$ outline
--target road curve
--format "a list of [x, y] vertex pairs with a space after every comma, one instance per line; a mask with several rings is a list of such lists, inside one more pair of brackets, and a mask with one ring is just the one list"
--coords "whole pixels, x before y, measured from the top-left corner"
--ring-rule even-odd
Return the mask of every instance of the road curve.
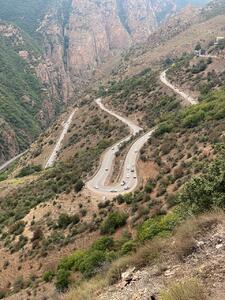
[[[111, 185], [106, 184], [112, 173], [114, 161], [116, 154], [119, 150], [120, 146], [123, 142], [129, 141], [133, 136], [142, 131], [142, 128], [133, 123], [132, 121], [127, 118], [121, 116], [105, 107], [102, 103], [100, 98], [95, 100], [101, 109], [120, 120], [129, 127], [131, 134], [111, 147], [104, 153], [101, 163], [101, 166], [93, 178], [86, 183], [86, 187], [93, 192], [104, 195], [111, 194], [116, 195], [134, 191], [138, 184], [137, 171], [137, 160], [141, 149], [151, 136], [155, 129], [153, 129], [144, 134], [133, 143], [126, 156], [121, 177], [118, 183]], [[44, 168], [52, 167], [60, 150], [63, 139], [67, 133], [72, 121], [74, 115], [76, 111], [76, 108], [70, 115], [68, 119], [63, 126], [63, 130]], [[166, 77], [167, 69], [160, 74], [160, 81], [192, 105], [196, 104], [199, 102], [190, 96], [181, 91], [170, 83]], [[16, 156], [7, 162], [0, 166], [0, 171], [6, 168], [17, 159], [21, 157], [25, 152]]]
[[123, 142], [128, 141], [135, 135], [141, 131], [142, 131], [142, 128], [133, 123], [131, 120], [127, 119], [108, 109], [102, 104], [101, 99], [94, 100], [99, 106], [103, 110], [121, 121], [128, 126], [131, 132], [129, 136], [118, 142], [113, 146], [108, 149], [104, 154], [101, 161], [101, 165], [99, 169], [92, 179], [86, 183], [86, 186], [90, 191], [107, 196], [106, 195], [110, 194], [114, 196], [120, 194], [128, 193], [133, 191], [137, 187], [138, 183], [137, 173], [137, 169], [136, 165], [140, 150], [150, 137], [154, 130], [149, 131], [136, 140], [132, 145], [127, 154], [125, 160], [123, 167], [123, 171], [120, 180], [115, 184], [109, 185], [107, 184], [108, 180], [112, 174], [113, 166], [115, 157], [120, 148], [120, 146]]
[[55, 146], [47, 162], [44, 167], [45, 169], [53, 166], [57, 158], [57, 156], [61, 148], [61, 145], [64, 138], [67, 133], [72, 121], [74, 115], [77, 109], [74, 109], [67, 120], [63, 125], [63, 129]]
[[[152, 130], [146, 133], [135, 141], [129, 150], [126, 156], [123, 168], [122, 175], [118, 183], [111, 185], [107, 184], [111, 175], [112, 175], [113, 165], [116, 153], [119, 151], [120, 144], [124, 141], [129, 141], [131, 137], [143, 129], [136, 125], [130, 120], [126, 118], [122, 117], [116, 113], [108, 109], [102, 104], [101, 99], [97, 99], [96, 102], [101, 109], [120, 120], [128, 126], [131, 132], [131, 134], [123, 140], [108, 149], [103, 155], [101, 165], [99, 169], [92, 179], [86, 183], [86, 186], [90, 191], [107, 196], [105, 195], [111, 194], [114, 196], [120, 194], [128, 193], [134, 191], [138, 185], [137, 166], [137, 162], [140, 150], [143, 146], [148, 140], [151, 136], [155, 129]], [[198, 102], [197, 100], [183, 92], [169, 82], [166, 76], [167, 69], [160, 74], [160, 79], [162, 83], [171, 89], [177, 94], [192, 105], [196, 105]]]
[[181, 97], [192, 105], [198, 104], [198, 101], [189, 95], [188, 95], [180, 90], [169, 82], [166, 76], [166, 74], [167, 70], [166, 70], [161, 73], [160, 78], [161, 82], [171, 89], [177, 94], [181, 96]]

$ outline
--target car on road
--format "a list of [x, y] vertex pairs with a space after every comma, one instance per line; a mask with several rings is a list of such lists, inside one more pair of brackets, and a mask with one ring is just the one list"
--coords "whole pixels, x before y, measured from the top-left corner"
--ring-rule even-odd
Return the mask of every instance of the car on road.
[[116, 189], [112, 189], [110, 192], [112, 193], [116, 193], [118, 191]]
[[135, 149], [135, 153], [138, 153], [138, 149]]
[[105, 171], [108, 171], [108, 168], [105, 168]]
[[135, 175], [132, 177], [135, 179], [138, 177]]
[[129, 186], [125, 186], [124, 189], [125, 190], [129, 190], [130, 187]]
[[133, 167], [131, 170], [131, 172], [134, 172], [135, 171]]
[[124, 180], [121, 184], [121, 186], [124, 186], [125, 185], [125, 181]]
[[126, 177], [129, 178], [130, 178], [130, 175], [128, 173]]
[[99, 188], [96, 184], [95, 189], [99, 189]]

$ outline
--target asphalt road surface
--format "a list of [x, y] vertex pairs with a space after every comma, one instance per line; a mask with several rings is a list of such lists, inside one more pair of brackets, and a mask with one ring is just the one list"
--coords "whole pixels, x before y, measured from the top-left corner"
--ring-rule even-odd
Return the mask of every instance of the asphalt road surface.
[[161, 73], [160, 78], [161, 82], [171, 89], [177, 94], [181, 96], [181, 97], [192, 105], [194, 105], [198, 103], [198, 101], [192, 97], [183, 92], [169, 82], [166, 76], [166, 74], [167, 70], [166, 70]]
[[101, 99], [97, 99], [96, 102], [101, 109], [120, 120], [128, 126], [130, 130], [131, 134], [127, 137], [113, 146], [108, 149], [103, 155], [100, 168], [92, 179], [86, 183], [86, 187], [93, 192], [107, 196], [109, 194], [116, 195], [131, 192], [137, 187], [138, 183], [138, 179], [136, 166], [140, 151], [144, 144], [147, 142], [154, 130], [149, 131], [149, 132], [144, 134], [133, 143], [126, 156], [121, 177], [118, 183], [112, 185], [108, 185], [107, 183], [112, 173], [115, 158], [116, 154], [119, 150], [121, 143], [125, 141], [129, 141], [133, 136], [143, 130], [130, 120], [121, 116], [114, 112], [108, 109], [102, 104]]
[[47, 162], [45, 166], [45, 169], [53, 166], [57, 158], [59, 152], [61, 148], [62, 142], [64, 138], [67, 133], [72, 121], [74, 115], [76, 111], [76, 108], [70, 115], [66, 122], [63, 125], [63, 129], [57, 142]]
[[24, 152], [14, 157], [0, 166], [0, 171], [4, 171], [3, 170], [8, 168], [14, 161], [18, 159], [23, 155], [26, 153]]

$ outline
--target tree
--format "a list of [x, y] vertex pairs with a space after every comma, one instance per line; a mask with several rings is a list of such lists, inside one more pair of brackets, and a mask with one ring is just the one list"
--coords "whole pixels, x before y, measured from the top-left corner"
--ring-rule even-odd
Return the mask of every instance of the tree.
[[198, 43], [195, 48], [196, 52], [197, 51], [201, 50], [201, 45], [202, 44]]
[[76, 193], [80, 192], [83, 188], [84, 187], [84, 183], [80, 178], [76, 183], [74, 189]]

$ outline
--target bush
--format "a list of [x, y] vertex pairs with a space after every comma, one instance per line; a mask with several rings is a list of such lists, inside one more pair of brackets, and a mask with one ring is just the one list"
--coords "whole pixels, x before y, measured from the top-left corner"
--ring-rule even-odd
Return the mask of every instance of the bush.
[[121, 254], [124, 255], [129, 253], [135, 249], [135, 245], [133, 241], [126, 241], [128, 242], [124, 243], [121, 249]]
[[145, 192], [147, 193], [151, 193], [153, 190], [155, 186], [155, 182], [154, 184], [151, 180], [149, 180], [146, 185], [145, 188]]
[[54, 276], [54, 272], [52, 271], [46, 271], [43, 275], [43, 280], [46, 282], [51, 282]]
[[69, 226], [72, 222], [72, 224], [76, 224], [79, 223], [80, 219], [78, 214], [76, 214], [71, 216], [67, 215], [69, 214], [63, 213], [61, 214], [60, 215], [58, 221], [58, 227], [64, 229], [68, 227], [68, 224]]
[[205, 63], [202, 59], [198, 64], [193, 66], [192, 68], [192, 72], [193, 74], [197, 74], [204, 71], [204, 69], [205, 71], [207, 67], [207, 63]]
[[205, 115], [204, 111], [200, 110], [198, 111], [197, 111], [193, 113], [186, 116], [183, 121], [183, 126], [185, 127], [192, 128], [197, 126], [200, 122], [204, 120], [205, 116]]
[[18, 292], [22, 289], [24, 288], [24, 280], [22, 276], [18, 277], [15, 281], [13, 285], [14, 291], [15, 292], [17, 293]]
[[112, 248], [114, 244], [114, 242], [112, 238], [108, 237], [103, 237], [101, 238], [92, 244], [91, 249], [95, 250], [99, 250], [104, 251], [112, 249]]
[[56, 287], [59, 292], [65, 292], [68, 288], [69, 287], [70, 279], [69, 281], [70, 272], [64, 269], [59, 269], [57, 273], [56, 282]]
[[85, 278], [89, 278], [96, 274], [97, 270], [98, 272], [100, 267], [101, 268], [106, 260], [106, 256], [104, 252], [99, 250], [92, 250], [87, 252], [79, 267], [79, 271], [83, 274]]
[[76, 250], [72, 255], [64, 257], [60, 262], [58, 268], [61, 269], [70, 270], [79, 271], [79, 267], [85, 256], [85, 251], [80, 250]]
[[127, 218], [128, 218], [127, 214], [118, 212], [119, 211], [116, 211], [109, 214], [109, 215], [104, 221], [101, 225], [100, 231], [101, 229], [101, 234], [111, 234], [115, 233], [116, 229], [121, 227], [125, 225], [126, 223]]
[[158, 127], [156, 129], [154, 133], [154, 136], [157, 137], [163, 135], [165, 133], [169, 133], [173, 128], [173, 124], [168, 122], [163, 122], [161, 123], [160, 123]]
[[24, 177], [30, 175], [34, 173], [39, 172], [42, 170], [42, 167], [39, 165], [36, 166], [30, 165], [29, 166], [23, 167], [17, 175], [16, 177]]
[[71, 271], [69, 270], [77, 271], [81, 272], [84, 277], [88, 278], [94, 275], [107, 259], [107, 257], [104, 251], [94, 249], [90, 249], [86, 251], [81, 251], [79, 250], [75, 252], [71, 255], [64, 258], [61, 261], [58, 268], [60, 270]]
[[205, 174], [197, 177], [192, 178], [188, 183], [186, 183], [183, 189], [178, 198], [178, 200], [186, 205], [192, 213], [196, 213], [203, 212], [212, 208], [213, 207], [225, 207], [225, 192], [224, 188], [225, 184], [225, 160], [223, 156], [219, 157], [211, 165]]
[[25, 222], [23, 221], [19, 221], [15, 223], [9, 228], [9, 233], [12, 234], [19, 235], [23, 233], [25, 226]]
[[76, 193], [78, 193], [82, 190], [84, 186], [84, 182], [80, 179], [76, 182], [74, 189]]
[[154, 218], [149, 219], [146, 221], [139, 227], [138, 232], [138, 239], [142, 241], [152, 239], [156, 236], [164, 236], [171, 232], [179, 222], [181, 218], [178, 213], [168, 213], [167, 215], [163, 216], [158, 216]]

